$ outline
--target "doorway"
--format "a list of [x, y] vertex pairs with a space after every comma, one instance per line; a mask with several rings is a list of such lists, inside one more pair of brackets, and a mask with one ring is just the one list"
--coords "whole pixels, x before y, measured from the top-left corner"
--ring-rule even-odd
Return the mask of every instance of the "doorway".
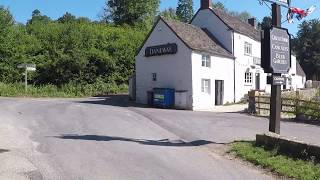
[[215, 80], [215, 104], [216, 106], [220, 106], [223, 105], [224, 99], [224, 81], [222, 80]]
[[255, 76], [255, 90], [260, 90], [260, 73], [256, 73]]

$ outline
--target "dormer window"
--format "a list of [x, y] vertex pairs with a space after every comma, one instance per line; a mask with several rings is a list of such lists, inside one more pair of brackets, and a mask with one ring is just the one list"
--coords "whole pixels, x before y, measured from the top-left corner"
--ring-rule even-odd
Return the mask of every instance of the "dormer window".
[[244, 47], [244, 53], [245, 55], [252, 56], [252, 44], [247, 42], [245, 42]]
[[210, 55], [202, 55], [202, 67], [211, 67], [211, 59]]

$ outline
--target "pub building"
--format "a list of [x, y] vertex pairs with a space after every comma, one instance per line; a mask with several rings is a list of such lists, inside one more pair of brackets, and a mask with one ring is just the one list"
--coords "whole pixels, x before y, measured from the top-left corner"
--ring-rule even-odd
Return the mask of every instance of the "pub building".
[[[178, 108], [193, 110], [211, 110], [216, 106], [240, 101], [251, 90], [259, 90], [269, 92], [271, 91], [271, 86], [267, 84], [267, 76], [270, 74], [265, 73], [261, 66], [261, 37], [260, 32], [257, 28], [256, 19], [249, 19], [247, 23], [242, 21], [236, 17], [230, 15], [222, 10], [212, 8], [212, 0], [201, 0], [201, 6], [189, 24], [159, 17], [155, 24], [136, 55], [135, 73], [133, 82], [130, 89], [132, 97], [139, 103], [148, 104], [148, 92], [152, 92], [156, 88], [168, 88], [176, 90], [175, 99]], [[284, 89], [294, 89], [303, 88], [306, 80], [305, 74], [293, 55], [290, 72], [285, 75], [287, 80]]]

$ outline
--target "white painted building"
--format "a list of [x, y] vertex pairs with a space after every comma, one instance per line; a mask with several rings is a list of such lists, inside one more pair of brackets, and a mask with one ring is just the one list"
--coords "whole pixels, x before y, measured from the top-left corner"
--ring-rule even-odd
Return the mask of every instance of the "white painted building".
[[[155, 25], [136, 56], [136, 102], [147, 104], [147, 92], [153, 90], [153, 88], [172, 88], [178, 91], [186, 91], [186, 108], [194, 110], [207, 110], [211, 109], [216, 105], [220, 105], [239, 101], [251, 90], [255, 89], [270, 92], [270, 86], [266, 83], [267, 75], [260, 66], [261, 62], [261, 55], [260, 32], [254, 28], [254, 20], [251, 20], [251, 24], [245, 23], [221, 10], [211, 8], [211, 0], [201, 0], [201, 7], [192, 20], [190, 24], [159, 18]], [[292, 79], [288, 84], [287, 88], [302, 88], [304, 85], [303, 77], [305, 76], [300, 66], [296, 66], [296, 61], [293, 57], [293, 64], [292, 68], [287, 76]]]

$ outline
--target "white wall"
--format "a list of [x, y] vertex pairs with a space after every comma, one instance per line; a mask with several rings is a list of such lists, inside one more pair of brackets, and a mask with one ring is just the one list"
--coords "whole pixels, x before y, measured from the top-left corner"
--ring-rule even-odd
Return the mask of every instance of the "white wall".
[[[248, 92], [248, 91], [256, 89], [256, 74], [259, 73], [260, 75], [260, 90], [264, 90], [268, 91], [268, 87], [266, 84], [267, 75], [261, 67], [262, 66], [254, 64], [254, 57], [262, 59], [261, 58], [261, 43], [248, 37], [238, 33], [234, 33], [234, 45], [235, 43], [234, 49], [235, 63], [236, 71], [235, 69], [236, 95], [236, 101], [240, 101]], [[244, 48], [245, 42], [252, 44], [252, 54], [251, 56], [245, 55], [245, 53]], [[248, 71], [252, 73], [253, 77], [252, 83], [250, 84], [246, 84], [245, 81], [245, 72]]]
[[205, 10], [200, 10], [191, 23], [192, 24], [198, 27], [202, 28], [206, 28], [220, 41], [229, 52], [233, 52], [233, 46], [232, 33], [226, 25], [210, 10], [208, 9], [203, 9]]
[[[291, 61], [292, 59], [291, 66], [291, 67], [289, 71], [289, 74], [285, 76], [292, 78], [292, 83], [291, 87], [293, 90], [302, 89], [300, 88], [305, 88], [306, 77], [299, 76], [297, 73], [297, 60], [295, 56], [291, 56]], [[288, 86], [289, 88], [289, 85]]]
[[[207, 110], [212, 109], [215, 105], [215, 80], [224, 80], [224, 104], [228, 102], [233, 102], [234, 96], [233, 98], [234, 85], [233, 87], [234, 82], [233, 67], [233, 59], [219, 57], [211, 56], [211, 67], [202, 67], [202, 53], [198, 52], [192, 52], [192, 70], [193, 100], [193, 110]], [[201, 92], [201, 79], [210, 79], [211, 83], [211, 90], [210, 94], [208, 94]]]
[[[192, 51], [186, 47], [184, 43], [174, 34], [161, 19], [156, 26], [148, 39], [138, 54], [136, 58], [136, 102], [147, 104], [147, 91], [151, 90], [154, 88], [173, 88], [177, 90], [187, 90], [188, 98], [187, 103], [189, 108], [193, 107], [192, 106], [192, 86], [191, 59], [191, 55]], [[178, 50], [177, 54], [172, 55], [168, 55], [149, 57], [145, 57], [145, 51], [146, 47], [164, 44], [168, 43], [176, 43], [178, 46]], [[157, 73], [157, 81], [152, 81], [152, 73]]]

